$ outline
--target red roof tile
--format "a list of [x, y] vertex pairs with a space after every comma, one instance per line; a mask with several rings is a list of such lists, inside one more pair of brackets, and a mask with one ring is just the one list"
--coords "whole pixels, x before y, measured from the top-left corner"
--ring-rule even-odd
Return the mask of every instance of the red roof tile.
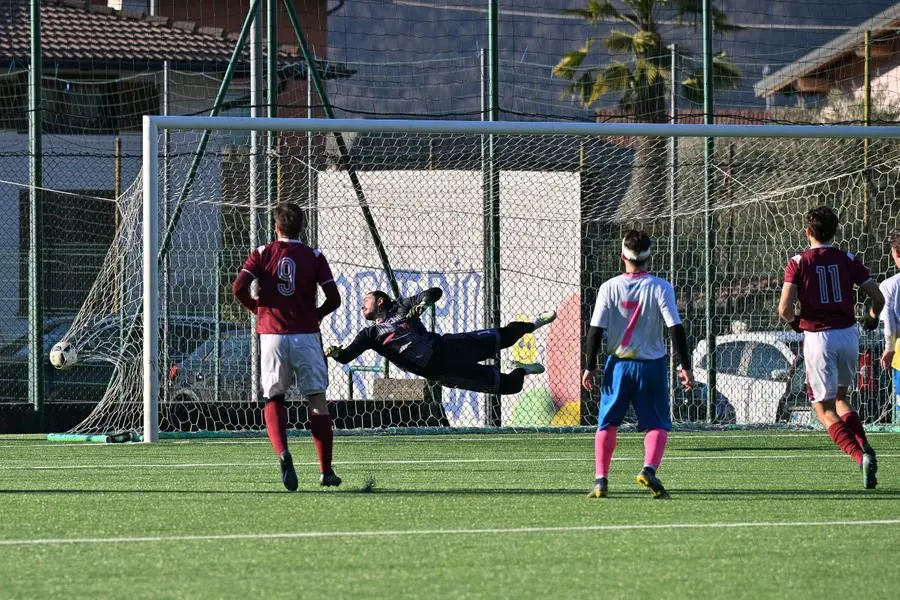
[[[41, 4], [42, 33], [41, 44], [44, 61], [132, 61], [227, 62], [232, 54], [235, 36], [214, 27], [199, 27], [193, 22], [171, 22], [163, 17], [151, 17], [129, 11], [118, 11], [105, 6], [91, 5], [83, 0], [43, 0]], [[0, 0], [0, 60], [24, 60], [30, 56], [30, 20], [28, 3], [23, 0]], [[297, 47], [283, 47], [278, 51], [282, 60], [294, 62], [299, 54]]]

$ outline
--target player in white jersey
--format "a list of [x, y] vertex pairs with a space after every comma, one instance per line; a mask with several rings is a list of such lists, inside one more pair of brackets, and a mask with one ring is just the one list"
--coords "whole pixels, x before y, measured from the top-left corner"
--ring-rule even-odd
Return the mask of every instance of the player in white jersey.
[[[892, 369], [895, 395], [895, 411], [900, 410], [900, 272], [880, 283], [880, 289], [885, 299], [885, 305], [880, 316], [882, 322], [885, 339], [885, 349], [881, 359], [881, 364], [884, 369]], [[900, 269], [900, 229], [892, 231], [889, 241], [890, 245], [890, 254], [897, 268]]]
[[651, 255], [651, 240], [646, 233], [631, 229], [622, 240], [622, 257], [626, 272], [605, 282], [599, 290], [588, 333], [585, 370], [582, 379], [583, 388], [593, 392], [597, 358], [604, 332], [606, 336], [606, 360], [603, 373], [597, 431], [595, 437], [595, 485], [589, 497], [602, 498], [608, 495], [608, 472], [616, 444], [616, 433], [629, 407], [633, 405], [638, 422], [638, 430], [645, 432], [644, 445], [645, 451], [644, 466], [635, 481], [650, 490], [654, 498], [667, 498], [668, 494], [656, 474], [662, 459], [671, 425], [663, 328], [668, 328], [681, 366], [678, 375], [685, 389], [690, 389], [694, 383], [685, 333], [676, 305], [673, 286], [668, 282], [645, 271]]

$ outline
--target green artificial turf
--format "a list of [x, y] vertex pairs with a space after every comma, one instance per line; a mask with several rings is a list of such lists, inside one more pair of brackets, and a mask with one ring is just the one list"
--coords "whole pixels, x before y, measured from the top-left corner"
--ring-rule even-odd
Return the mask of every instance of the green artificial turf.
[[[313, 445], [308, 438], [290, 439], [301, 488], [293, 494], [282, 489], [277, 462], [266, 440], [166, 442], [153, 445], [55, 444], [24, 436], [0, 438], [0, 597], [187, 598], [257, 597], [364, 598], [644, 598], [896, 598], [894, 570], [900, 548], [900, 434], [875, 434], [869, 439], [879, 452], [879, 489], [865, 491], [861, 474], [823, 433], [747, 432], [675, 433], [659, 473], [673, 499], [656, 501], [633, 481], [642, 464], [643, 446], [638, 434], [621, 434], [610, 478], [610, 498], [587, 499], [593, 480], [593, 436], [581, 434], [335, 437], [335, 470], [345, 479], [340, 489], [320, 489]], [[371, 492], [360, 491], [371, 477], [377, 482]]]

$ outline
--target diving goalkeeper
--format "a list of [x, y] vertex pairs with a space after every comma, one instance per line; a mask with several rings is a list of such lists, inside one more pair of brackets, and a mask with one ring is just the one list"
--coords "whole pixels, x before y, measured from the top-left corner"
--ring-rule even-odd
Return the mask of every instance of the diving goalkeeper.
[[532, 322], [512, 322], [504, 327], [452, 334], [438, 334], [428, 331], [420, 320], [422, 313], [440, 299], [444, 292], [439, 288], [431, 288], [411, 297], [392, 300], [384, 291], [371, 291], [363, 299], [362, 314], [365, 319], [376, 323], [360, 331], [347, 347], [329, 346], [324, 354], [345, 365], [367, 350], [373, 350], [401, 368], [416, 375], [439, 382], [445, 386], [492, 394], [513, 394], [522, 391], [525, 375], [544, 373], [544, 365], [515, 363], [515, 367], [510, 373], [502, 373], [498, 367], [479, 363], [496, 355], [500, 349], [509, 347], [526, 334], [553, 321], [557, 317], [554, 311], [543, 312]]

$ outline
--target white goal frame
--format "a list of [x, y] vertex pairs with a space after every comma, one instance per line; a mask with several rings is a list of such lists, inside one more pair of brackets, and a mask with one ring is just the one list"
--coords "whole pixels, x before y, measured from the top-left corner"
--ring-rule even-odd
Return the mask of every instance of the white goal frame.
[[461, 121], [437, 120], [382, 120], [177, 116], [147, 116], [143, 118], [142, 170], [143, 176], [143, 241], [142, 245], [143, 317], [143, 442], [153, 443], [159, 440], [159, 377], [158, 366], [159, 276], [157, 258], [159, 247], [158, 235], [160, 130], [194, 130], [284, 131], [328, 133], [404, 133], [427, 134], [516, 135], [563, 135], [619, 137], [768, 138], [822, 139], [900, 139], [900, 126], [768, 125], [721, 125], [687, 124]]

